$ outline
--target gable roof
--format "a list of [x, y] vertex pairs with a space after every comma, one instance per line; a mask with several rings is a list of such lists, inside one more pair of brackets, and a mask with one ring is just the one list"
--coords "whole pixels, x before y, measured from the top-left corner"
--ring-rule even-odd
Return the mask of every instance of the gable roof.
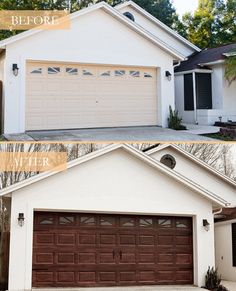
[[201, 52], [194, 54], [187, 59], [189, 60], [184, 61], [179, 65], [181, 66], [176, 67], [175, 72], [189, 71], [192, 70], [202, 68], [206, 68], [212, 64], [217, 63], [223, 63], [226, 58], [227, 54], [229, 56], [236, 52], [236, 43], [233, 43], [215, 48], [207, 49], [201, 51]]
[[156, 18], [148, 12], [134, 2], [130, 0], [123, 3], [117, 5], [117, 6], [114, 7], [119, 10], [125, 7], [127, 7], [129, 6], [140, 13], [148, 19], [164, 30], [175, 38], [177, 39], [189, 47], [193, 49], [198, 52], [202, 51], [201, 50], [201, 49], [183, 37], [175, 31]]
[[[129, 19], [121, 13], [116, 9], [104, 2], [101, 2], [75, 12], [70, 15], [70, 20], [76, 19], [76, 18], [99, 9], [103, 10], [115, 18], [140, 35], [160, 48], [161, 48], [170, 54], [178, 60], [184, 60], [185, 57], [176, 50], [167, 44], [161, 39], [156, 37]], [[13, 43], [41, 32], [44, 30], [40, 29], [31, 29], [24, 32], [18, 34], [9, 38], [0, 41], [0, 48], [4, 49], [8, 45]]]
[[[227, 207], [231, 204], [227, 202], [227, 201], [192, 181], [180, 174], [173, 171], [159, 162], [152, 158], [146, 155], [140, 151], [126, 144], [115, 144], [106, 147], [102, 149], [86, 155], [70, 162], [67, 165], [67, 169], [72, 168], [79, 165], [89, 161], [92, 159], [102, 156], [118, 149], [122, 149], [139, 159], [150, 166], [174, 179], [198, 194], [214, 203], [219, 206]], [[57, 174], [57, 172], [49, 171], [51, 172], [42, 173], [8, 187], [0, 191], [0, 196], [11, 194], [13, 192], [28, 186], [32, 184], [40, 181], [49, 177]]]
[[168, 148], [168, 147], [173, 149], [186, 157], [191, 160], [195, 163], [199, 165], [225, 182], [236, 188], [236, 182], [227, 176], [213, 168], [206, 163], [201, 160], [193, 155], [189, 153], [180, 147], [177, 146], [173, 144], [164, 144], [162, 145], [154, 148], [146, 152], [147, 155], [151, 155], [154, 153], [162, 150]]

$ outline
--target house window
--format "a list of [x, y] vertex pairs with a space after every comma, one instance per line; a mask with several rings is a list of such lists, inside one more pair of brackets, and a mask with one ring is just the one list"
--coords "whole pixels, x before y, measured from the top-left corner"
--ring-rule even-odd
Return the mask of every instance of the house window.
[[78, 69], [76, 68], [66, 68], [66, 73], [70, 75], [78, 75]]
[[168, 155], [164, 155], [161, 159], [160, 162], [171, 169], [174, 169], [176, 165], [176, 161], [174, 157], [170, 155], [166, 154]]
[[184, 110], [186, 111], [190, 111], [194, 110], [194, 102], [193, 85], [193, 74], [191, 73], [189, 74], [185, 74], [184, 77]]
[[209, 73], [196, 73], [196, 93], [197, 109], [212, 109], [212, 83], [211, 74]]
[[42, 74], [42, 68], [38, 68], [33, 70], [29, 73], [34, 74]]
[[236, 223], [233, 223], [232, 226], [232, 261], [233, 267], [236, 267]]
[[60, 73], [60, 68], [58, 67], [48, 67], [48, 74], [56, 74]]

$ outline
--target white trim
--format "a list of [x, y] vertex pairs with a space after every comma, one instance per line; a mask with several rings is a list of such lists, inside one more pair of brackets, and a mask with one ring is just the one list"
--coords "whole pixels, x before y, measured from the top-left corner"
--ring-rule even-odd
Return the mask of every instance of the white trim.
[[[72, 161], [67, 164], [67, 169], [74, 167], [90, 160], [98, 157], [118, 149], [123, 149], [129, 153], [140, 159], [156, 169], [176, 180], [199, 194], [215, 203], [220, 206], [229, 206], [229, 203], [225, 200], [217, 195], [211, 192], [199, 185], [178, 173], [173, 171], [159, 162], [140, 151], [126, 144], [113, 144], [102, 149], [86, 155], [82, 157]], [[57, 174], [57, 172], [49, 171], [51, 172], [42, 173], [21, 182], [19, 182], [0, 191], [0, 196], [8, 194], [23, 188], [53, 175]]]
[[[112, 16], [125, 24], [143, 37], [145, 38], [159, 47], [163, 49], [179, 60], [184, 60], [185, 58], [184, 56], [168, 45], [160, 39], [154, 36], [137, 24], [130, 20], [125, 16], [121, 13], [106, 3], [105, 2], [101, 2], [99, 3], [81, 10], [71, 14], [70, 19], [72, 20], [78, 17], [99, 9], [102, 9], [111, 14]], [[0, 41], [0, 48], [6, 48], [6, 46], [14, 42], [21, 40], [25, 38], [43, 31], [44, 30], [37, 29], [39, 30], [34, 29], [33, 29], [26, 31], [15, 36], [13, 36], [2, 41]]]
[[173, 144], [166, 144], [159, 146], [146, 152], [147, 155], [150, 155], [163, 149], [170, 147], [175, 150], [182, 154], [188, 158], [201, 166], [213, 174], [220, 178], [225, 182], [229, 184], [230, 184], [236, 188], [236, 182], [217, 170], [213, 168], [198, 158], [189, 153], [183, 149]]
[[199, 63], [198, 65], [203, 67], [204, 66], [208, 66], [221, 64], [225, 63], [225, 60], [219, 60], [215, 61], [206, 63]]
[[194, 69], [192, 70], [177, 72], [174, 74], [176, 76], [185, 74], [194, 73], [211, 73], [214, 71], [210, 69]]
[[130, 6], [139, 12], [154, 23], [162, 28], [170, 34], [181, 41], [182, 42], [196, 51], [200, 53], [201, 49], [183, 37], [176, 32], [172, 29], [160, 21], [142, 8], [138, 5], [132, 1], [128, 1], [121, 4], [116, 5], [115, 8], [118, 10], [128, 6]]
[[236, 223], [236, 219], [233, 219], [224, 221], [215, 222], [215, 226], [228, 225], [229, 224]]

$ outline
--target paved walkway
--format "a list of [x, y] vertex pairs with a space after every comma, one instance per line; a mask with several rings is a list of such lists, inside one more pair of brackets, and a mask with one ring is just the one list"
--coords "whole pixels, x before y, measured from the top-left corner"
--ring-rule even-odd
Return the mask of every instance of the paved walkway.
[[187, 131], [177, 131], [169, 129], [153, 126], [151, 127], [128, 127], [118, 128], [88, 129], [64, 130], [42, 131], [32, 131], [25, 134], [21, 134], [13, 135], [15, 134], [5, 135], [5, 138], [9, 141], [78, 141], [89, 142], [108, 141], [145, 142], [152, 142], [150, 141], [159, 142], [170, 142], [193, 141], [193, 142], [200, 141], [217, 141], [217, 140], [208, 138], [203, 136], [197, 135], [196, 132], [194, 134]]
[[53, 289], [47, 288], [42, 289], [36, 288], [38, 289], [33, 289], [31, 290], [44, 291], [203, 291], [204, 289], [192, 286], [141, 286], [139, 287], [115, 287], [109, 288], [111, 287], [99, 288], [52, 288]]
[[221, 284], [226, 287], [229, 291], [236, 291], [236, 282], [224, 281], [222, 281]]

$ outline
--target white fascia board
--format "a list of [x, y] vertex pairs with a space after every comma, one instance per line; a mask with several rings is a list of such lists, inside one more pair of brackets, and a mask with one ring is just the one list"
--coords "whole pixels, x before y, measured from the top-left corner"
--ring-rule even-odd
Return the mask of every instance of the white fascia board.
[[172, 29], [156, 18], [138, 5], [132, 1], [128, 1], [121, 4], [119, 4], [116, 6], [114, 7], [118, 10], [119, 10], [125, 7], [130, 6], [139, 12], [147, 18], [166, 31], [173, 36], [178, 39], [182, 42], [196, 51], [200, 53], [201, 49], [183, 37]]
[[206, 63], [200, 63], [197, 65], [204, 67], [205, 66], [209, 66], [221, 64], [225, 63], [225, 60], [219, 60], [215, 61]]
[[[207, 199], [210, 200], [220, 207], [229, 207], [230, 203], [213, 193], [178, 173], [173, 171], [156, 160], [143, 153], [127, 144], [115, 144], [105, 147], [105, 148], [86, 155], [82, 157], [68, 163], [66, 168], [68, 169], [88, 161], [106, 154], [120, 148], [125, 150], [129, 153], [134, 155], [137, 158], [145, 162], [150, 166], [151, 166], [174, 179]], [[51, 171], [45, 173], [39, 174], [31, 178], [25, 180], [8, 187], [0, 191], [0, 197], [11, 193], [25, 187], [51, 176], [52, 176], [58, 173]]]
[[206, 69], [194, 69], [192, 70], [184, 71], [175, 73], [174, 75], [176, 76], [185, 74], [194, 73], [194, 72], [197, 73], [212, 73], [213, 71], [214, 70]]
[[150, 150], [145, 153], [148, 155], [150, 155], [154, 153], [162, 150], [169, 147], [175, 150], [185, 156], [189, 159], [198, 164], [221, 179], [225, 182], [235, 187], [236, 189], [236, 182], [217, 170], [213, 168], [206, 163], [201, 160], [183, 149], [180, 147], [174, 144], [165, 144]]
[[[70, 19], [72, 20], [78, 17], [99, 9], [103, 9], [103, 10], [122, 22], [132, 29], [137, 33], [148, 40], [149, 41], [161, 48], [178, 60], [183, 60], [186, 58], [185, 57], [167, 44], [160, 39], [159, 39], [151, 34], [140, 26], [134, 23], [126, 17], [121, 13], [106, 3], [104, 2], [100, 2], [100, 3], [90, 6], [87, 8], [80, 10], [77, 12], [73, 13], [70, 15]], [[27, 31], [26, 31], [15, 36], [13, 36], [2, 41], [0, 41], [0, 48], [6, 48], [6, 46], [12, 43], [43, 31], [42, 29], [31, 29]]]

